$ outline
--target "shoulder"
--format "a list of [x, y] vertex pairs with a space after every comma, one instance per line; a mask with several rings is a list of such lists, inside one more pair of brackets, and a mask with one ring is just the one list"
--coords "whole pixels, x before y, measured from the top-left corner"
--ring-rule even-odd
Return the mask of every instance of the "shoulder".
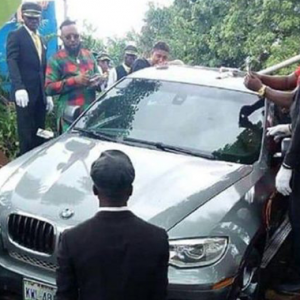
[[151, 66], [150, 65], [150, 64], [148, 60], [144, 58], [139, 58], [133, 63], [132, 70], [135, 71]]
[[115, 69], [116, 71], [120, 71], [125, 70], [124, 66], [122, 65], [118, 65]]
[[149, 61], [145, 58], [139, 58], [133, 63], [136, 64], [145, 64], [149, 65]]
[[12, 38], [22, 36], [24, 32], [24, 30], [27, 30], [23, 27], [21, 27], [17, 29], [10, 32], [9, 31], [8, 38]]
[[81, 50], [81, 55], [83, 55], [83, 56], [92, 58], [94, 60], [95, 59], [94, 56], [90, 50], [83, 48]]
[[93, 227], [95, 217], [93, 217], [89, 219], [69, 229], [66, 229], [63, 233], [64, 238], [68, 240], [69, 243], [75, 242], [76, 244], [78, 241], [78, 237], [83, 236]]
[[141, 229], [142, 229], [149, 232], [147, 233], [150, 234], [152, 236], [160, 238], [167, 238], [167, 234], [165, 230], [165, 229], [162, 228], [152, 224], [142, 219], [135, 215], [134, 214], [135, 220], [136, 224], [137, 222], [137, 226], [139, 225]]
[[63, 49], [61, 50], [60, 50], [51, 56], [49, 60], [50, 63], [55, 63], [59, 61], [67, 58], [68, 56], [65, 50]]

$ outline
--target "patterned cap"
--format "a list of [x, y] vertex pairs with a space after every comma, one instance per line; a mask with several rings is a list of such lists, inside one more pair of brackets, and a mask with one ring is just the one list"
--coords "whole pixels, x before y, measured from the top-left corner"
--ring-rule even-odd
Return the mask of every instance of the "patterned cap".
[[97, 57], [97, 60], [101, 60], [102, 61], [106, 60], [110, 61], [111, 59], [107, 53], [103, 52], [104, 53], [100, 53]]

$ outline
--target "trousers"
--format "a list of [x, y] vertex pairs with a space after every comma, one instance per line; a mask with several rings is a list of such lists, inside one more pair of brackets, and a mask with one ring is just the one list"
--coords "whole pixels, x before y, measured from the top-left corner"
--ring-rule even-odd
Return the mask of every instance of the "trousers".
[[40, 145], [44, 142], [44, 139], [37, 136], [36, 134], [39, 128], [45, 129], [46, 107], [41, 98], [33, 102], [29, 101], [28, 106], [23, 108], [16, 105], [17, 119], [17, 125], [20, 151], [19, 156], [27, 152]]

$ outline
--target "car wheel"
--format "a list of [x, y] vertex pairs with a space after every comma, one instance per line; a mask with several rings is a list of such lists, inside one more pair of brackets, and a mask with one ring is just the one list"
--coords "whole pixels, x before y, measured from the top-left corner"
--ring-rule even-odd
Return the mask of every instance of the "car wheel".
[[251, 252], [245, 260], [241, 269], [240, 275], [235, 286], [233, 295], [229, 299], [236, 300], [259, 300], [261, 293], [261, 269], [260, 271], [261, 256], [257, 250], [254, 247]]

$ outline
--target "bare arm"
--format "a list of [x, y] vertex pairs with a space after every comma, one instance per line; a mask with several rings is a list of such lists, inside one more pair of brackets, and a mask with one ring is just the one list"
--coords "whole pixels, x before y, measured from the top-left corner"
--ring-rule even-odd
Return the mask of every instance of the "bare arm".
[[265, 75], [255, 74], [262, 82], [264, 84], [272, 88], [272, 89], [281, 90], [293, 90], [296, 88], [297, 84], [297, 77], [295, 73], [292, 73], [292, 74], [285, 76], [273, 76]]
[[290, 108], [290, 106], [292, 105], [294, 94], [295, 96], [296, 90], [289, 92], [287, 92], [275, 90], [269, 87], [266, 87], [265, 97], [269, 100], [278, 105], [285, 108]]
[[[285, 108], [289, 108], [292, 104], [294, 95], [296, 90], [292, 91], [282, 91], [274, 89], [268, 86], [267, 86], [265, 91], [265, 95], [264, 96], [269, 100], [275, 103], [275, 104]], [[250, 74], [245, 77], [244, 82], [245, 86], [249, 89], [256, 92], [257, 92], [264, 87], [263, 83], [258, 76], [257, 76], [253, 74]]]

